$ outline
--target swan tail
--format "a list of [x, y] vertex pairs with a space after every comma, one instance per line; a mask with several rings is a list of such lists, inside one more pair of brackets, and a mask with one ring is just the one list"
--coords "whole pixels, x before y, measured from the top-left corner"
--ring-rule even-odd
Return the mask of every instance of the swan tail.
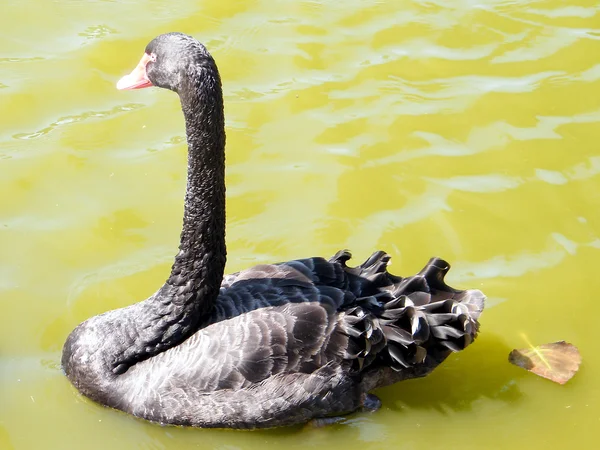
[[[438, 258], [432, 258], [420, 272], [413, 276], [403, 278], [387, 273], [390, 256], [378, 251], [359, 267], [346, 269], [356, 276], [363, 276], [375, 284], [368, 289], [375, 292], [370, 295], [359, 298], [356, 307], [347, 311], [346, 319], [348, 334], [353, 342], [347, 357], [356, 360], [357, 368], [361, 370], [374, 364], [382, 364], [397, 371], [409, 370], [419, 366], [428, 367], [427, 373], [438, 365], [452, 352], [463, 350], [476, 338], [479, 328], [479, 319], [484, 307], [485, 296], [478, 290], [456, 290], [446, 284], [444, 278], [450, 267], [448, 263]], [[347, 261], [350, 257], [347, 252], [339, 260]]]
[[375, 294], [381, 289], [392, 286], [401, 282], [403, 278], [389, 273], [386, 268], [390, 264], [391, 258], [388, 254], [382, 251], [378, 251], [374, 253], [362, 264], [356, 267], [349, 267], [346, 263], [352, 256], [349, 250], [341, 250], [329, 259], [329, 263], [338, 264], [342, 267], [346, 274], [348, 284], [347, 288], [351, 289], [358, 297], [366, 296]]

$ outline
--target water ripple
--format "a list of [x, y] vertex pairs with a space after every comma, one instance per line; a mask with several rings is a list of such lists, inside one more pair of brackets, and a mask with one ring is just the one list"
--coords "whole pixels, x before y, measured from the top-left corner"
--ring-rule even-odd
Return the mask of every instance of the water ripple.
[[143, 104], [135, 103], [130, 103], [122, 105], [116, 106], [109, 110], [99, 111], [87, 111], [80, 114], [61, 117], [47, 126], [34, 132], [26, 133], [17, 133], [12, 136], [14, 139], [25, 140], [37, 139], [50, 133], [56, 129], [62, 126], [84, 121], [90, 119], [105, 118], [111, 116], [117, 115], [120, 113], [138, 109], [144, 106]]
[[576, 17], [583, 18], [587, 18], [595, 16], [600, 8], [596, 7], [568, 6], [558, 8], [550, 9], [544, 9], [528, 8], [526, 13], [540, 15], [545, 17], [554, 18]]
[[513, 189], [521, 185], [522, 181], [517, 178], [499, 174], [486, 174], [488, 175], [465, 176], [453, 177], [445, 179], [438, 179], [426, 178], [428, 181], [457, 190], [465, 192], [475, 192], [484, 193], [501, 192], [507, 190]]
[[0, 57], [0, 64], [9, 63], [24, 63], [38, 61], [42, 61], [46, 59], [47, 58], [39, 57]]
[[89, 40], [100, 39], [104, 38], [109, 35], [118, 33], [118, 31], [106, 25], [92, 25], [94, 26], [89, 26], [82, 32], [78, 33], [78, 35], [84, 37]]

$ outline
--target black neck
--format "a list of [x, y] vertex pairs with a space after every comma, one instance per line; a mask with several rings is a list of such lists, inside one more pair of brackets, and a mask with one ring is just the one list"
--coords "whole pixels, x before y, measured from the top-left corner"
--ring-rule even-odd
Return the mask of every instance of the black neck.
[[224, 271], [226, 259], [225, 232], [225, 141], [223, 99], [220, 78], [214, 62], [196, 68], [198, 72], [185, 78], [179, 93], [185, 119], [188, 148], [187, 188], [185, 198], [183, 225], [178, 253], [175, 259], [170, 276], [158, 295], [169, 298], [182, 308], [181, 313], [195, 324], [211, 310], [218, 294]]
[[137, 330], [137, 337], [114, 363], [113, 372], [118, 374], [138, 362], [179, 344], [193, 334], [212, 309], [219, 292], [226, 261], [225, 230], [225, 141], [223, 99], [220, 78], [216, 67], [213, 63], [197, 67], [197, 73], [188, 75], [179, 92], [186, 125], [188, 145], [188, 169], [183, 224], [179, 248], [169, 278], [156, 294], [141, 305], [141, 309], [136, 312], [136, 321], [147, 324], [143, 329]]
[[[135, 364], [181, 343], [195, 332], [212, 309], [218, 295], [226, 261], [225, 232], [225, 204], [224, 153], [225, 141], [223, 99], [220, 79], [215, 63], [208, 55], [201, 63], [193, 66], [186, 74], [178, 90], [185, 119], [188, 144], [188, 170], [183, 223], [180, 244], [169, 278], [157, 293], [145, 301], [119, 310], [114, 310], [86, 321], [73, 331], [65, 344], [62, 363], [64, 370], [77, 387], [87, 395], [106, 404], [115, 405], [120, 399], [107, 399], [113, 394], [111, 377], [124, 373]], [[110, 380], [106, 383], [98, 381], [106, 375]], [[98, 354], [98, 358], [87, 359], [89, 354]]]

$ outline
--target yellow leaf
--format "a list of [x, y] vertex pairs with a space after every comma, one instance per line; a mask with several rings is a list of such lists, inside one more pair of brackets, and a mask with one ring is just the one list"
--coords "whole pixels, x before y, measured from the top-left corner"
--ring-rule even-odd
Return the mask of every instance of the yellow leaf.
[[581, 363], [582, 359], [577, 347], [564, 341], [551, 343], [525, 349], [513, 350], [509, 355], [509, 362], [517, 366], [543, 377], [560, 384], [564, 384], [573, 377], [578, 370]]

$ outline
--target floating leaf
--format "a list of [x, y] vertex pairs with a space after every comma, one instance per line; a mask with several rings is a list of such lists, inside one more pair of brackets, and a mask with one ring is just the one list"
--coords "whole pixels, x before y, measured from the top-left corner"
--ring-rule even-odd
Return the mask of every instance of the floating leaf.
[[577, 347], [564, 341], [551, 343], [525, 349], [513, 350], [509, 355], [509, 362], [517, 366], [560, 384], [564, 384], [573, 377], [578, 370], [581, 363], [582, 359]]

